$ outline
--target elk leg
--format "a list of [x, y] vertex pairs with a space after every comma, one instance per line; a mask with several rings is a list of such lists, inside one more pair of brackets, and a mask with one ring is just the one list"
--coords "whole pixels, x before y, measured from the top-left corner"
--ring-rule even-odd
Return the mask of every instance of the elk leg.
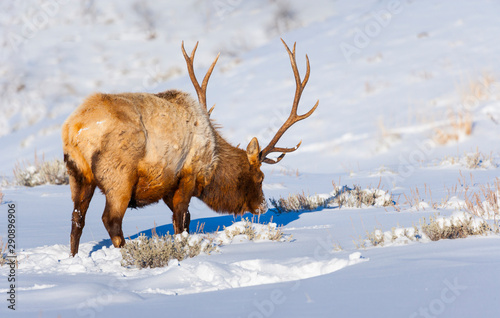
[[121, 247], [125, 245], [125, 240], [123, 235], [122, 226], [122, 221], [130, 200], [131, 195], [129, 190], [126, 190], [126, 192], [120, 192], [128, 194], [125, 196], [120, 196], [120, 194], [114, 191], [106, 194], [106, 204], [105, 209], [103, 213], [102, 218], [103, 223], [109, 234], [112, 242], [115, 247]]
[[78, 253], [80, 237], [81, 237], [82, 231], [85, 225], [85, 216], [94, 193], [95, 189], [95, 184], [90, 184], [83, 178], [78, 178], [78, 181], [73, 175], [69, 174], [69, 179], [72, 195], [72, 199], [74, 203], [74, 208], [72, 214], [72, 226], [70, 238], [71, 255], [73, 256]]
[[180, 180], [178, 189], [175, 192], [170, 202], [169, 197], [164, 200], [173, 212], [173, 223], [175, 234], [180, 234], [184, 231], [187, 231], [189, 234], [190, 214], [188, 208], [190, 200], [193, 195], [195, 187], [195, 182], [193, 177], [187, 176]]
[[[188, 209], [186, 215], [185, 213], [181, 223], [185, 226], [182, 227], [189, 233], [190, 215], [189, 211]], [[172, 195], [168, 195], [163, 198], [163, 199], [165, 203], [173, 213], [174, 210], [173, 199], [173, 197]], [[180, 234], [176, 232], [175, 232], [175, 234]], [[174, 219], [174, 214], [173, 217]]]

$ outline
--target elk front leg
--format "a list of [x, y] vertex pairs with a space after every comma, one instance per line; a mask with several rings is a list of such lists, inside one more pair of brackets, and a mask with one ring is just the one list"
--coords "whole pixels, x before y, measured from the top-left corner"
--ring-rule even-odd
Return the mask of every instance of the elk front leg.
[[119, 192], [115, 191], [110, 192], [106, 194], [106, 204], [105, 209], [103, 213], [102, 220], [104, 225], [108, 232], [112, 242], [115, 247], [121, 247], [125, 245], [125, 241], [122, 229], [122, 221], [127, 208], [131, 197], [130, 193], [130, 189], [126, 189]]
[[76, 179], [73, 175], [69, 174], [69, 179], [72, 195], [72, 199], [74, 203], [74, 208], [72, 214], [72, 225], [70, 238], [71, 256], [75, 256], [78, 252], [80, 239], [85, 222], [86, 213], [95, 190], [95, 184], [90, 184], [83, 178]]
[[171, 203], [169, 199], [164, 200], [166, 201], [173, 213], [173, 223], [175, 234], [180, 234], [184, 231], [187, 231], [189, 234], [190, 214], [188, 208], [190, 200], [193, 195], [195, 187], [195, 181], [193, 177], [187, 176], [180, 180], [178, 189], [175, 192], [171, 200]]

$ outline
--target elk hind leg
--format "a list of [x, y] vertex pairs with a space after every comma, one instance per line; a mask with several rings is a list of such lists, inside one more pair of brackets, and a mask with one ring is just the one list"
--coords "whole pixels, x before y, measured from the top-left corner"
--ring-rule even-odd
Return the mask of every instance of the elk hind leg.
[[96, 187], [96, 185], [88, 182], [85, 178], [78, 178], [70, 174], [69, 178], [72, 195], [72, 199], [74, 203], [74, 208], [72, 214], [72, 226], [70, 238], [71, 253], [72, 257], [78, 253], [80, 239], [85, 223], [85, 219], [88, 208]]

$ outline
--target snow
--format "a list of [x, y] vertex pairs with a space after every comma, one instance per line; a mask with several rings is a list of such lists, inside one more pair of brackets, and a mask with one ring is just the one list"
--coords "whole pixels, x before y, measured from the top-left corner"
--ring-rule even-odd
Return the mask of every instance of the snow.
[[[8, 206], [15, 203], [17, 232], [16, 311], [8, 309], [10, 265], [0, 266], [0, 317], [98, 317], [163, 315], [246, 317], [498, 317], [500, 235], [494, 234], [450, 240], [411, 239], [423, 218], [433, 217], [443, 225], [468, 216], [468, 199], [485, 208], [472, 216], [475, 224], [498, 222], [498, 214], [482, 193], [495, 187], [500, 171], [500, 69], [497, 14], [500, 4], [490, 0], [454, 0], [274, 1], [125, 1], [115, 2], [42, 0], [0, 3], [0, 146], [0, 171], [3, 199], [0, 205], [0, 237], [7, 243]], [[62, 158], [60, 127], [66, 118], [91, 92], [158, 92], [175, 87], [194, 94], [180, 49], [182, 39], [188, 52], [200, 40], [194, 66], [199, 78], [220, 51], [221, 55], [208, 86], [207, 102], [216, 106], [212, 115], [227, 141], [244, 146], [256, 135], [263, 147], [287, 117], [296, 85], [281, 37], [290, 45], [297, 41], [297, 63], [302, 77], [305, 72], [305, 53], [310, 59], [311, 73], [298, 110], [305, 114], [319, 98], [319, 107], [311, 117], [291, 127], [278, 144], [290, 148], [302, 140], [301, 148], [275, 165], [263, 165], [265, 196], [276, 199], [299, 193], [321, 200], [333, 198], [343, 186], [355, 186], [380, 196], [376, 205], [358, 208], [332, 205], [315, 210], [280, 214], [271, 209], [253, 222], [260, 239], [250, 240], [243, 235], [228, 237], [224, 229], [235, 230], [244, 226], [245, 219], [216, 214], [195, 198], [190, 202], [191, 233], [200, 225], [222, 243], [216, 251], [180, 261], [172, 260], [167, 267], [139, 269], [121, 265], [121, 250], [113, 247], [100, 218], [106, 199], [98, 192], [91, 202], [77, 257], [69, 257], [70, 218], [73, 207], [69, 186], [44, 185], [32, 188], [13, 186], [13, 168], [20, 162], [33, 174], [34, 153], [43, 154], [46, 160]], [[174, 233], [169, 209], [161, 203], [138, 210], [127, 210], [122, 227], [127, 240], [143, 235]], [[460, 132], [445, 145], [435, 141], [437, 131], [454, 132], [453, 115], [469, 113], [473, 122], [471, 135]], [[367, 233], [385, 238], [384, 245], [371, 246]], [[266, 234], [279, 228], [285, 239], [273, 242]], [[398, 207], [383, 204], [392, 198]], [[469, 164], [478, 155], [477, 167]]]

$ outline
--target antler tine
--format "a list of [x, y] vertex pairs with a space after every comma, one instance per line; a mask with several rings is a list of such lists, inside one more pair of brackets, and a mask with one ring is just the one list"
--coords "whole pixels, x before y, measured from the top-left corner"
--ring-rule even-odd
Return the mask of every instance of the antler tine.
[[197, 93], [199, 102], [207, 111], [209, 117], [215, 105], [208, 111], [206, 100], [206, 90], [208, 83], [209, 79], [216, 64], [220, 55], [220, 52], [217, 56], [214, 61], [209, 68], [202, 82], [201, 87], [197, 80], [194, 71], [194, 67], [193, 65], [194, 61], [194, 57], [199, 43], [198, 41], [192, 51], [190, 56], [188, 56], [185, 50], [184, 45], [184, 41], [182, 41], [181, 49], [187, 64], [188, 72], [192, 83]]
[[[289, 56], [296, 83], [296, 88], [295, 95], [290, 114], [288, 118], [267, 146], [260, 152], [260, 160], [265, 163], [274, 164], [282, 160], [286, 153], [295, 151], [301, 146], [301, 140], [294, 148], [285, 148], [275, 147], [276, 144], [289, 127], [290, 128], [295, 122], [308, 118], [316, 109], [319, 104], [319, 99], [316, 103], [307, 113], [300, 115], [297, 114], [298, 106], [302, 93], [308, 81], [310, 73], [310, 64], [307, 54], [306, 57], [306, 73], [304, 79], [301, 80], [297, 66], [295, 53], [296, 49], [296, 41], [294, 44], [292, 52], [287, 44], [281, 39]], [[278, 158], [274, 159], [267, 158], [267, 155], [273, 152], [280, 152], [282, 153]]]

